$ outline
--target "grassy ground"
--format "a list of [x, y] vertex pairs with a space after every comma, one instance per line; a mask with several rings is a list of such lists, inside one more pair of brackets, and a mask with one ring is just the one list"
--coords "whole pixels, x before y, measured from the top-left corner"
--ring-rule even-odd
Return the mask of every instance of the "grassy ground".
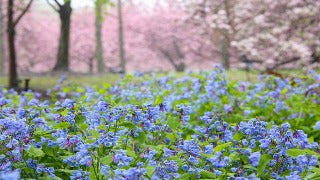
[[[76, 83], [83, 86], [101, 84], [99, 83], [105, 82], [111, 84], [115, 83], [116, 81], [120, 79], [119, 75], [115, 74], [106, 74], [104, 75], [99, 75], [101, 76], [93, 75], [69, 75], [67, 79], [67, 82], [71, 82]], [[49, 76], [45, 75], [47, 76], [22, 76], [18, 78], [23, 79], [21, 80], [28, 78], [31, 80], [30, 83], [30, 87], [31, 89], [35, 89], [44, 90], [55, 86], [55, 85], [58, 81], [60, 77], [59, 75], [55, 75]], [[6, 87], [8, 83], [8, 77], [4, 76], [0, 76], [0, 86], [2, 86]]]
[[[104, 75], [69, 75], [67, 81], [67, 82], [71, 82], [76, 83], [80, 85], [87, 86], [100, 84], [104, 82], [106, 83], [113, 84], [119, 80], [120, 76], [117, 74], [106, 74]], [[34, 75], [30, 76], [21, 76], [20, 79], [24, 79], [27, 78], [31, 79], [30, 84], [31, 89], [44, 90], [53, 87], [57, 82], [60, 77], [60, 75], [47, 75], [37, 76]], [[259, 74], [259, 72], [255, 71], [251, 71], [248, 75], [245, 71], [239, 70], [228, 70], [227, 73], [228, 79], [233, 81], [244, 80], [249, 80], [254, 82], [258, 80], [257, 78]], [[284, 74], [298, 77], [304, 73], [300, 70], [282, 70], [281, 73]], [[4, 86], [5, 87], [7, 86], [8, 78], [5, 76], [0, 76], [0, 86]], [[177, 73], [179, 74], [173, 73], [178, 76], [182, 76], [185, 74], [183, 73]]]

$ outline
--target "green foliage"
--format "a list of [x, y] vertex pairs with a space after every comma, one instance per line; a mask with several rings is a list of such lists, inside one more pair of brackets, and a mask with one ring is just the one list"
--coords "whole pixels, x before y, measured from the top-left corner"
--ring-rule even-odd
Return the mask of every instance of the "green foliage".
[[[20, 101], [25, 97], [29, 103], [36, 96], [30, 92], [23, 94], [6, 93], [5, 98], [10, 99], [9, 103], [2, 105], [1, 114], [1, 130], [9, 138], [0, 142], [4, 150], [3, 154], [8, 155], [14, 150], [6, 147], [16, 134], [18, 139], [23, 161], [13, 163], [13, 168], [21, 169], [23, 179], [51, 179], [46, 172], [37, 173], [24, 162], [31, 159], [46, 167], [54, 167], [56, 178], [67, 179], [79, 169], [90, 173], [90, 179], [103, 179], [102, 168], [110, 168], [109, 177], [115, 177], [115, 169], [123, 171], [129, 170], [133, 167], [145, 170], [143, 178], [150, 179], [159, 172], [161, 168], [167, 170], [172, 163], [176, 166], [175, 173], [179, 173], [179, 179], [224, 179], [253, 174], [262, 179], [271, 179], [271, 172], [277, 172], [283, 165], [284, 159], [292, 158], [295, 163], [297, 156], [320, 157], [317, 149], [302, 149], [298, 143], [292, 149], [285, 147], [286, 151], [271, 167], [268, 163], [276, 158], [272, 156], [286, 146], [286, 142], [294, 143], [297, 139], [298, 129], [302, 129], [310, 137], [304, 139], [303, 143], [319, 142], [319, 131], [313, 126], [320, 116], [319, 110], [319, 97], [315, 95], [306, 96], [302, 93], [291, 93], [292, 88], [282, 88], [277, 99], [270, 96], [276, 85], [272, 77], [266, 81], [270, 87], [263, 87], [261, 91], [255, 93], [257, 84], [248, 85], [246, 91], [238, 90], [242, 87], [236, 82], [229, 82], [220, 75], [214, 76], [208, 73], [192, 73], [182, 80], [174, 78], [168, 78], [167, 86], [174, 87], [169, 90], [150, 75], [139, 79], [132, 75], [127, 75], [118, 83], [115, 91], [110, 83], [102, 83], [93, 88], [93, 92], [89, 93], [84, 87], [72, 84], [63, 85], [60, 91], [52, 91], [47, 104], [33, 105]], [[19, 139], [21, 134], [15, 132], [5, 132], [8, 128], [4, 122], [9, 118], [14, 122], [19, 121], [26, 124], [24, 134], [31, 137]], [[300, 176], [307, 179], [315, 179], [319, 178], [320, 171], [318, 165], [306, 170]], [[277, 140], [271, 139], [267, 147], [262, 148], [260, 140], [266, 137], [270, 137], [270, 133], [283, 138]], [[225, 83], [225, 86], [211, 89], [207, 87], [213, 77], [221, 84]], [[261, 155], [258, 165], [253, 165], [251, 155], [258, 151]], [[276, 112], [276, 102], [279, 98], [286, 107]], [[18, 111], [23, 103], [27, 115], [20, 117]], [[192, 92], [194, 82], [200, 82], [198, 92]], [[71, 107], [63, 104], [67, 99], [71, 99], [75, 102]], [[289, 169], [278, 174], [283, 177], [290, 175]], [[290, 123], [291, 127], [285, 128], [280, 125], [286, 122]], [[84, 156], [88, 161], [80, 165], [78, 164]], [[45, 122], [36, 123], [37, 118], [43, 118]], [[127, 157], [128, 164], [118, 162]], [[224, 89], [226, 94], [220, 94], [216, 92]], [[225, 105], [232, 107], [230, 111], [225, 110]], [[66, 93], [66, 98], [61, 97], [59, 93]], [[246, 126], [242, 125], [249, 121], [253, 124]], [[256, 125], [260, 128], [247, 128]], [[30, 145], [30, 150], [26, 148], [25, 144]], [[226, 164], [220, 163], [225, 160]], [[180, 109], [181, 104], [184, 108]]]
[[309, 149], [288, 149], [287, 151], [288, 155], [294, 157], [298, 157], [300, 155], [305, 155], [303, 154], [312, 155], [317, 155], [318, 157], [318, 153], [315, 152]]
[[31, 146], [29, 150], [26, 152], [32, 157], [37, 158], [45, 156], [45, 153], [41, 150], [43, 149], [36, 148], [33, 146]]
[[260, 177], [263, 173], [267, 165], [270, 161], [271, 160], [273, 159], [271, 155], [267, 154], [263, 154], [260, 159], [259, 166], [258, 164], [257, 171], [257, 176]]
[[232, 143], [233, 142], [230, 142], [226, 143], [216, 146], [214, 149], [215, 152], [219, 152], [224, 150], [228, 148], [227, 147], [231, 145]]
[[203, 170], [199, 173], [201, 174], [201, 178], [204, 179], [215, 179], [216, 177], [217, 176], [213, 173], [205, 170]]

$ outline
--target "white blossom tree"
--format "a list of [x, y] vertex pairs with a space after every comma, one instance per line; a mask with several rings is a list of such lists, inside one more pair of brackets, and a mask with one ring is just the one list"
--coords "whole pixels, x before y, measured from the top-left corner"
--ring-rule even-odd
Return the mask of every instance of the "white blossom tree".
[[308, 0], [283, 0], [279, 1], [269, 0], [217, 0], [213, 1], [207, 0], [185, 0], [184, 4], [192, 21], [203, 26], [204, 31], [212, 34], [213, 43], [217, 43], [221, 44], [221, 52], [224, 66], [228, 69], [228, 54], [230, 58], [230, 52], [237, 57], [244, 56], [257, 62], [261, 63], [264, 67], [272, 69], [280, 67], [289, 63], [298, 63], [301, 65], [307, 65], [314, 64], [319, 62], [320, 26], [320, 1]]

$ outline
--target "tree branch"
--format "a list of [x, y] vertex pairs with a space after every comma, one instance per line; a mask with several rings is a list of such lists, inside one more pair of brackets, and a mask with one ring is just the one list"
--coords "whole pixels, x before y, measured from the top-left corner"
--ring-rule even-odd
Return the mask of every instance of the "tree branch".
[[32, 4], [33, 0], [30, 0], [26, 7], [25, 8], [22, 12], [17, 18], [14, 22], [13, 25], [16, 26], [25, 14], [30, 8]]
[[46, 0], [48, 5], [50, 6], [57, 12], [60, 10], [49, 1], [51, 0]]
[[281, 66], [291, 63], [295, 62], [301, 59], [299, 57], [295, 57], [290, 59], [289, 59], [285, 61], [280, 62], [275, 64], [270, 68], [267, 69], [273, 70]]
[[178, 65], [173, 61], [175, 60], [171, 57], [170, 53], [163, 49], [164, 48], [159, 47], [159, 51], [165, 56], [174, 67], [176, 70], [178, 67]]
[[180, 59], [184, 59], [185, 57], [186, 56], [182, 53], [180, 48], [175, 40], [174, 39], [173, 44], [174, 48], [177, 54]]
[[63, 6], [56, 0], [54, 0], [57, 5], [61, 8]]

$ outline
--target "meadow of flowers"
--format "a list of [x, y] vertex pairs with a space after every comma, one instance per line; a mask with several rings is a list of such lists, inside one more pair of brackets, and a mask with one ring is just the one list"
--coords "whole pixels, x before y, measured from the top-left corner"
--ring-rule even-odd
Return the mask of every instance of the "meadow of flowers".
[[182, 77], [176, 77], [138, 74], [127, 75], [114, 85], [102, 84], [92, 87], [82, 87], [75, 84], [66, 84], [63, 77], [55, 87], [43, 94], [31, 91], [19, 93], [12, 90], [0, 89], [0, 179], [124, 179], [239, 179], [280, 179], [319, 179], [320, 173], [318, 158], [320, 154], [320, 82], [320, 75], [311, 71], [303, 77], [287, 78], [283, 79], [271, 76], [260, 76], [258, 82], [232, 82], [227, 79], [223, 69], [218, 68], [209, 72], [191, 72]]

